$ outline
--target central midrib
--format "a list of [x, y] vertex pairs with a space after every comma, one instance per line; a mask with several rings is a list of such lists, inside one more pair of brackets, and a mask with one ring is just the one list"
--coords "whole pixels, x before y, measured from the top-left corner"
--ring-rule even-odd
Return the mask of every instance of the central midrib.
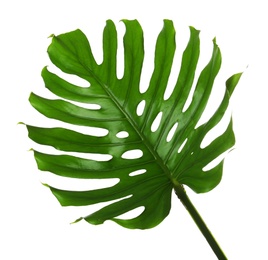
[[85, 70], [89, 71], [90, 73], [99, 84], [105, 92], [111, 99], [115, 104], [117, 107], [126, 118], [136, 132], [144, 143], [146, 147], [150, 152], [155, 159], [156, 162], [161, 168], [165, 174], [174, 186], [175, 185], [174, 180], [171, 176], [169, 168], [165, 165], [162, 159], [156, 151], [147, 140], [146, 136], [140, 131], [137, 125], [134, 120], [133, 120], [119, 103], [114, 95], [109, 89], [99, 78], [99, 77], [82, 62], [78, 59], [79, 60], [81, 65], [85, 68]]
[[96, 75], [92, 73], [95, 79], [107, 94], [115, 104], [117, 107], [126, 118], [136, 132], [138, 134], [145, 145], [155, 159], [156, 162], [161, 168], [166, 175], [171, 181], [173, 184], [173, 180], [171, 177], [170, 171], [166, 165], [164, 164], [162, 159], [147, 140], [146, 136], [140, 131], [137, 125], [133, 119], [131, 117], [124, 109], [117, 100], [113, 93], [109, 90], [109, 89]]

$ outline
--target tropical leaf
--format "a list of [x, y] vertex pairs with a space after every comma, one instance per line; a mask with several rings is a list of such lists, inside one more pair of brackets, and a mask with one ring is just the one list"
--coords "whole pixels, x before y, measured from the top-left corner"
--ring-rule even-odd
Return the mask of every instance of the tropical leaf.
[[[174, 26], [171, 20], [164, 20], [164, 26], [158, 37], [155, 49], [154, 68], [147, 91], [141, 93], [140, 89], [141, 75], [144, 57], [143, 30], [137, 21], [124, 20], [126, 31], [124, 38], [124, 73], [122, 78], [117, 78], [117, 33], [114, 23], [108, 19], [103, 34], [103, 61], [97, 64], [86, 36], [79, 30], [52, 37], [52, 42], [48, 48], [48, 53], [52, 62], [63, 72], [75, 75], [89, 82], [90, 86], [85, 88], [70, 83], [51, 72], [45, 67], [42, 72], [46, 88], [61, 98], [50, 100], [32, 93], [29, 100], [33, 107], [47, 117], [70, 124], [88, 127], [94, 127], [109, 130], [105, 136], [95, 136], [78, 132], [61, 127], [47, 128], [27, 125], [29, 137], [37, 143], [50, 146], [64, 152], [59, 155], [43, 153], [34, 149], [34, 154], [39, 170], [70, 178], [93, 179], [119, 179], [118, 183], [111, 187], [85, 191], [65, 190], [49, 186], [52, 192], [63, 206], [81, 206], [107, 202], [112, 203], [82, 218], [92, 224], [100, 224], [109, 219], [127, 228], [147, 229], [158, 225], [169, 213], [171, 205], [171, 196], [173, 188], [183, 190], [183, 185], [187, 185], [197, 193], [208, 192], [219, 184], [222, 176], [223, 160], [211, 169], [204, 171], [205, 166], [231, 148], [235, 142], [231, 119], [225, 131], [204, 148], [200, 146], [205, 137], [222, 119], [228, 106], [229, 99], [242, 74], [235, 74], [227, 80], [224, 97], [212, 116], [208, 121], [198, 126], [197, 125], [207, 105], [215, 79], [221, 66], [221, 53], [214, 39], [211, 58], [198, 77], [197, 84], [193, 86], [199, 55], [199, 31], [190, 26], [190, 38], [182, 57], [181, 68], [173, 91], [169, 99], [164, 99], [176, 47]], [[112, 159], [105, 161], [99, 161], [66, 154], [64, 151], [82, 153], [111, 155]], [[117, 217], [141, 206], [145, 207], [143, 212], [134, 218], [122, 219]], [[91, 109], [77, 105], [77, 102], [99, 105], [99, 109]], [[186, 111], [184, 107], [193, 87], [194, 91], [191, 102]], [[131, 158], [127, 155], [134, 153], [136, 157]]]

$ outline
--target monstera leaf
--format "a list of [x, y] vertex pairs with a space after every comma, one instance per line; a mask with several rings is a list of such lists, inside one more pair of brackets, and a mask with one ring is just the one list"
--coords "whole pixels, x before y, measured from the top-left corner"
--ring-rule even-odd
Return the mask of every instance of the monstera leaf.
[[[204, 167], [233, 146], [235, 141], [231, 120], [225, 131], [206, 146], [201, 148], [201, 144], [205, 137], [222, 119], [228, 106], [229, 99], [242, 74], [235, 74], [227, 80], [225, 93], [221, 102], [215, 112], [207, 122], [197, 126], [209, 99], [215, 78], [221, 66], [221, 53], [214, 39], [211, 58], [198, 77], [197, 84], [193, 86], [199, 55], [199, 31], [190, 26], [190, 38], [182, 57], [180, 72], [170, 98], [164, 98], [175, 52], [175, 32], [172, 21], [165, 19], [163, 28], [158, 37], [155, 49], [154, 69], [147, 89], [143, 94], [140, 90], [141, 75], [144, 57], [143, 30], [137, 21], [124, 20], [126, 31], [124, 38], [124, 71], [122, 79], [117, 77], [117, 33], [114, 23], [108, 20], [103, 35], [103, 60], [99, 65], [93, 56], [90, 45], [85, 35], [79, 30], [56, 36], [52, 35], [52, 42], [48, 48], [48, 53], [52, 63], [64, 72], [78, 76], [89, 83], [89, 87], [82, 87], [70, 83], [50, 71], [45, 67], [42, 72], [46, 88], [61, 98], [50, 100], [32, 93], [29, 100], [33, 107], [47, 117], [75, 125], [105, 129], [109, 132], [104, 136], [89, 135], [60, 127], [48, 128], [27, 125], [30, 139], [40, 144], [51, 146], [61, 151], [95, 154], [107, 154], [112, 156], [111, 160], [99, 161], [62, 153], [61, 155], [49, 154], [34, 150], [34, 154], [39, 170], [70, 178], [93, 179], [119, 179], [118, 183], [110, 187], [86, 191], [64, 190], [48, 185], [53, 194], [63, 206], [82, 206], [111, 201], [110, 204], [93, 213], [81, 218], [92, 224], [100, 224], [107, 220], [111, 220], [127, 228], [147, 229], [158, 225], [169, 213], [171, 205], [171, 196], [173, 188], [190, 212], [185, 199], [186, 193], [182, 185], [186, 185], [198, 193], [208, 192], [219, 184], [222, 176], [223, 161], [205, 172]], [[123, 219], [118, 216], [142, 206], [145, 210], [139, 215], [129, 219]], [[78, 102], [98, 105], [98, 108], [90, 109], [76, 104]], [[189, 107], [185, 110], [185, 104], [193, 87], [194, 91]]]

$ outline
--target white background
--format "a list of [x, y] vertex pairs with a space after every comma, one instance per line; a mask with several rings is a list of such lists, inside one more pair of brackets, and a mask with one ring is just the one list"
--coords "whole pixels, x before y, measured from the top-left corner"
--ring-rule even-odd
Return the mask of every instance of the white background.
[[224, 175], [221, 184], [210, 193], [198, 195], [188, 191], [190, 197], [230, 260], [251, 259], [268, 259], [267, 244], [268, 239], [267, 208], [268, 189], [267, 154], [267, 80], [268, 67], [267, 8], [264, 1], [234, 1], [200, 0], [177, 1], [168, 0], [162, 1], [137, 0], [133, 1], [100, 1], [55, 1], [17, 1], [1, 1], [0, 8], [0, 25], [1, 107], [1, 146], [0, 201], [1, 205], [0, 224], [0, 259], [10, 260], [17, 259], [41, 260], [46, 259], [110, 259], [114, 260], [155, 259], [179, 259], [188, 260], [199, 259], [210, 260], [217, 259], [190, 217], [178, 200], [174, 197], [171, 213], [158, 227], [145, 231], [124, 229], [111, 222], [98, 226], [92, 226], [83, 221], [74, 225], [68, 224], [81, 215], [80, 211], [61, 207], [48, 189], [41, 185], [42, 175], [37, 169], [32, 153], [26, 151], [35, 145], [28, 140], [25, 127], [16, 122], [40, 123], [38, 115], [28, 103], [28, 96], [31, 91], [42, 93], [43, 84], [40, 74], [42, 68], [50, 63], [45, 52], [51, 40], [47, 38], [51, 33], [58, 34], [81, 28], [92, 42], [95, 51], [101, 53], [101, 35], [106, 19], [112, 19], [118, 27], [122, 27], [121, 18], [138, 19], [144, 28], [146, 38], [152, 49], [156, 36], [161, 29], [163, 18], [173, 19], [177, 30], [178, 52], [182, 51], [188, 39], [188, 26], [192, 25], [201, 31], [201, 47], [202, 59], [208, 60], [212, 48], [211, 40], [216, 36], [223, 55], [222, 71], [216, 84], [224, 84], [225, 79], [236, 72], [245, 71], [231, 101], [231, 108], [234, 119], [234, 128], [237, 140], [235, 150], [230, 153], [225, 162]]

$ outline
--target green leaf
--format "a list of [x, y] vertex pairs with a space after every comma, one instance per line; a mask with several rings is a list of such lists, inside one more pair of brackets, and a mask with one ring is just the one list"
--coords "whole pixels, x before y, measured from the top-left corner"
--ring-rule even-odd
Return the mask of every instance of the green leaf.
[[[190, 26], [190, 38], [182, 57], [180, 72], [171, 95], [166, 101], [164, 97], [171, 70], [176, 47], [175, 38], [175, 31], [172, 21], [164, 19], [164, 26], [158, 37], [155, 49], [154, 68], [147, 91], [140, 93], [141, 76], [144, 56], [143, 30], [137, 21], [122, 20], [127, 28], [124, 38], [124, 74], [120, 80], [117, 76], [117, 33], [114, 23], [108, 19], [103, 34], [103, 60], [99, 65], [93, 56], [90, 45], [85, 35], [78, 30], [56, 36], [52, 35], [52, 42], [48, 48], [48, 54], [52, 62], [63, 72], [75, 75], [89, 82], [89, 87], [76, 86], [44, 68], [42, 74], [46, 88], [60, 98], [53, 100], [44, 98], [32, 93], [29, 99], [33, 107], [46, 116], [69, 124], [106, 129], [108, 133], [103, 136], [95, 136], [81, 133], [61, 127], [47, 128], [27, 125], [29, 136], [36, 143], [51, 146], [63, 152], [59, 155], [48, 154], [35, 150], [34, 155], [39, 169], [64, 177], [87, 179], [118, 179], [118, 183], [111, 187], [85, 191], [63, 190], [49, 186], [51, 191], [63, 206], [81, 206], [107, 202], [112, 202], [97, 211], [81, 218], [92, 224], [100, 224], [107, 220], [111, 220], [127, 228], [147, 229], [156, 226], [170, 213], [172, 190], [185, 184], [198, 193], [209, 191], [218, 185], [222, 176], [223, 161], [209, 170], [203, 171], [205, 166], [231, 148], [235, 142], [231, 119], [225, 131], [205, 147], [201, 148], [201, 144], [205, 137], [222, 119], [228, 106], [229, 99], [242, 74], [237, 74], [227, 79], [225, 94], [221, 102], [209, 120], [196, 127], [206, 107], [217, 75], [221, 65], [221, 53], [214, 39], [211, 58], [198, 77], [197, 84], [193, 86], [199, 55], [199, 31]], [[112, 160], [99, 161], [66, 154], [68, 152], [112, 155]], [[136, 217], [128, 219], [122, 219], [118, 216], [142, 206], [144, 211]], [[194, 91], [189, 107], [185, 110], [185, 104], [193, 87]], [[83, 108], [82, 103], [99, 105], [99, 109]], [[136, 111], [141, 104], [145, 104], [143, 111]], [[135, 154], [134, 159], [126, 156], [130, 152]]]

